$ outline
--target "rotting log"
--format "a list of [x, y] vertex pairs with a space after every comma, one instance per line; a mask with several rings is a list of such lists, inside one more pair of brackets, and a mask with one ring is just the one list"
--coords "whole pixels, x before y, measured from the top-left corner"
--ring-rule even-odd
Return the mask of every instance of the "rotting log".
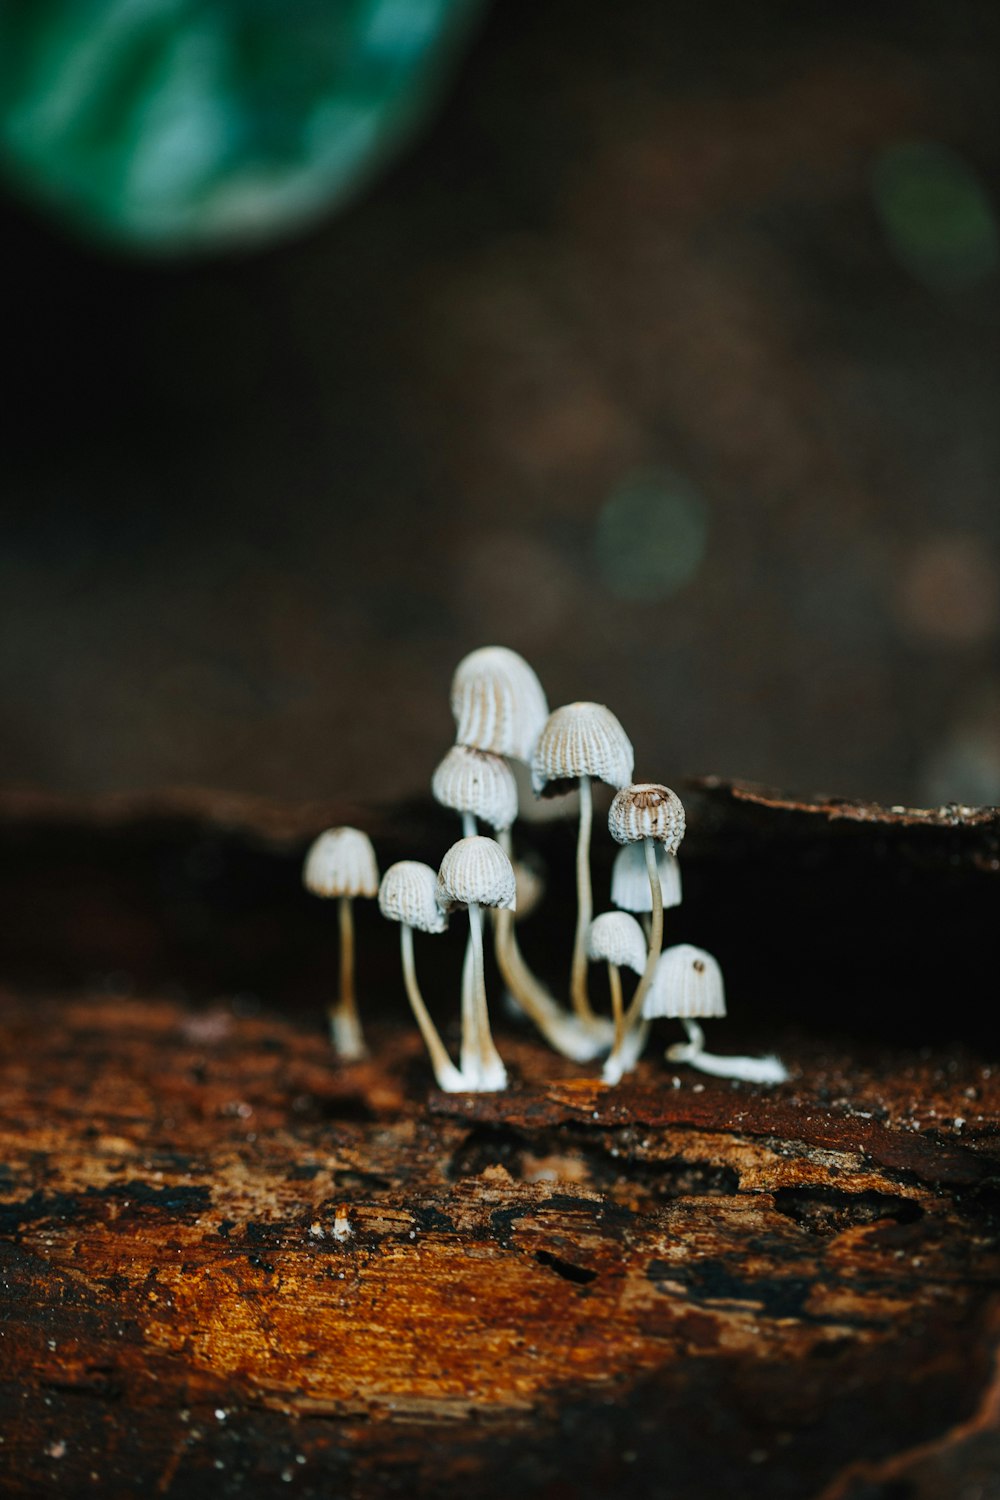
[[[757, 940], [768, 903], [780, 901], [799, 996], [821, 1004], [795, 1012], [791, 984], [770, 985], [748, 956], [735, 964], [742, 1014], [713, 1034], [713, 1048], [780, 1049], [793, 1077], [776, 1091], [728, 1084], [664, 1065], [661, 1037], [633, 1079], [611, 1091], [506, 1021], [496, 1031], [514, 1086], [502, 1095], [439, 1094], [404, 1007], [395, 931], [360, 923], [361, 977], [370, 994], [372, 1058], [346, 1067], [333, 1060], [323, 1034], [323, 983], [336, 977], [335, 941], [324, 908], [298, 892], [297, 863], [310, 835], [343, 811], [278, 809], [193, 797], [82, 806], [9, 798], [0, 809], [4, 840], [0, 1097], [0, 1258], [3, 1264], [0, 1466], [10, 1495], [468, 1495], [743, 1495], [848, 1500], [1000, 1494], [999, 1071], [948, 995], [954, 1039], [927, 1046], [912, 956], [903, 991], [885, 998], [881, 1039], [872, 1039], [860, 999], [832, 1016], [829, 962], [809, 961], [823, 911], [835, 910], [840, 946], [859, 953], [882, 922], [893, 954], [946, 942], [949, 916], [996, 900], [996, 814], [845, 813], [712, 785], [693, 792], [687, 929], [727, 948]], [[433, 858], [447, 845], [451, 825], [419, 807], [369, 819], [383, 863], [407, 853]], [[524, 941], [557, 977], [572, 926], [554, 874], [572, 839], [545, 832], [559, 943], [532, 924]], [[425, 942], [428, 999], [443, 1023], [456, 1013], [461, 941]], [[987, 926], [961, 960], [964, 977], [989, 961]], [[916, 909], [937, 911], [932, 934], [912, 922], [917, 869]], [[843, 888], [866, 893], [849, 927]], [[746, 884], [743, 915], [728, 900]]]

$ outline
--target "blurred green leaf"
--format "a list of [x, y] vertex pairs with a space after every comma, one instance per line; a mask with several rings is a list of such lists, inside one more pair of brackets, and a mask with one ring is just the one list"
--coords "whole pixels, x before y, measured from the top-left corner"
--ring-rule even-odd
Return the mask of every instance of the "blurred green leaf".
[[89, 234], [163, 252], [207, 249], [273, 237], [356, 194], [408, 137], [430, 106], [485, 0], [40, 0], [0, 0], [0, 160], [9, 179]]

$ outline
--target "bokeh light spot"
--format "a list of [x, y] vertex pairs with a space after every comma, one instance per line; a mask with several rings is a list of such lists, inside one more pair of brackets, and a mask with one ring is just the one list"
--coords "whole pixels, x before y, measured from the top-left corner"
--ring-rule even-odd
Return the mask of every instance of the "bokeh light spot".
[[693, 486], [682, 477], [668, 471], [645, 471], [631, 474], [616, 486], [599, 513], [595, 539], [596, 558], [600, 574], [609, 591], [619, 599], [653, 603], [671, 596], [695, 577], [705, 554], [708, 527], [705, 504]]
[[959, 154], [938, 142], [905, 142], [888, 147], [875, 161], [871, 184], [877, 211], [894, 254], [913, 276], [935, 289], [957, 290], [980, 283], [1000, 266], [1000, 235], [995, 208], [975, 171]]
[[1000, 572], [982, 537], [970, 534], [951, 534], [934, 537], [914, 548], [904, 561], [898, 578], [894, 603], [896, 618], [904, 634], [919, 640], [954, 646], [973, 646], [991, 639], [1000, 624]]

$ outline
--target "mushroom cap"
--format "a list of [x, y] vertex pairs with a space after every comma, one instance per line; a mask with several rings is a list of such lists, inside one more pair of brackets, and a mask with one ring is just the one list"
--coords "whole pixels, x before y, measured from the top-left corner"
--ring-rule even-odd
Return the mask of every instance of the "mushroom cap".
[[460, 813], [471, 813], [500, 832], [509, 829], [517, 817], [518, 807], [517, 786], [510, 768], [500, 755], [457, 744], [448, 752], [432, 776], [432, 793], [439, 803]]
[[529, 761], [549, 711], [546, 696], [534, 671], [519, 654], [505, 647], [492, 646], [477, 649], [462, 659], [454, 673], [451, 691], [451, 707], [456, 723], [456, 743], [474, 748]]
[[585, 775], [595, 777], [617, 788], [626, 785], [631, 779], [634, 763], [633, 747], [617, 717], [604, 705], [586, 702], [577, 702], [557, 708], [547, 720], [538, 741], [532, 762], [532, 781], [535, 792], [540, 794], [551, 784], [556, 793], [566, 789], [558, 784]]
[[310, 892], [320, 897], [351, 896], [376, 897], [379, 887], [379, 873], [374, 849], [368, 836], [360, 830], [349, 827], [327, 829], [318, 836], [308, 850], [303, 870], [303, 883]]
[[619, 967], [628, 967], [641, 976], [645, 968], [648, 951], [645, 937], [639, 924], [634, 917], [623, 911], [603, 913], [593, 920], [588, 931], [588, 956], [593, 960], [601, 960]]
[[438, 904], [436, 897], [437, 875], [430, 866], [418, 861], [401, 861], [392, 865], [384, 874], [378, 894], [380, 912], [387, 918], [423, 932], [437, 934], [443, 932], [448, 924], [448, 917]]
[[713, 956], [701, 949], [689, 944], [678, 944], [664, 950], [657, 963], [652, 982], [643, 1004], [643, 1016], [648, 1019], [662, 1017], [691, 1019], [724, 1016], [726, 1012], [724, 984], [721, 969]]
[[[629, 912], [640, 913], [650, 912], [652, 908], [652, 896], [643, 845], [632, 842], [620, 848], [613, 863], [611, 885], [611, 900], [616, 907]], [[667, 908], [679, 905], [682, 899], [682, 888], [680, 866], [676, 856], [668, 852], [661, 843], [655, 847], [657, 869], [659, 876], [663, 907]]]
[[516, 910], [516, 883], [513, 867], [507, 855], [494, 840], [478, 835], [461, 839], [450, 848], [442, 861], [437, 880], [437, 901], [447, 911], [470, 904]]
[[648, 836], [663, 845], [669, 853], [675, 854], [685, 833], [685, 817], [683, 805], [677, 795], [668, 787], [657, 784], [635, 784], [622, 787], [613, 799], [609, 813], [608, 826], [613, 838], [620, 844], [638, 843]]

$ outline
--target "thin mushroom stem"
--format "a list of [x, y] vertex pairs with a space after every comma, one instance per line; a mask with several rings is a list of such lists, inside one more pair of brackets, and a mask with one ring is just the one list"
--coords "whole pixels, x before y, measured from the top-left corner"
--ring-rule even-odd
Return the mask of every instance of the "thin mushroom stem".
[[476, 1004], [473, 942], [470, 931], [464, 954], [461, 985], [461, 1023], [460, 1068], [468, 1080], [477, 1077], [479, 1067], [478, 1024]]
[[623, 1000], [621, 978], [618, 966], [609, 962], [607, 966], [614, 1024], [614, 1043], [613, 1052], [618, 1053], [623, 1045], [625, 1033]]
[[626, 1015], [626, 1029], [633, 1027], [641, 1015], [643, 1002], [652, 982], [662, 948], [663, 924], [663, 909], [662, 892], [656, 858], [655, 841], [647, 835], [643, 841], [651, 892], [652, 906], [646, 965]]
[[355, 989], [354, 926], [352, 897], [345, 895], [338, 897], [340, 945], [340, 988], [338, 1001], [327, 1009], [332, 1043], [338, 1053], [347, 1060], [356, 1060], [365, 1056], [366, 1051], [357, 1008]]
[[617, 1041], [605, 1064], [603, 1076], [606, 1083], [617, 1083], [624, 1072], [633, 1069], [643, 1049], [648, 1031], [648, 1025], [642, 1022], [642, 1006], [653, 979], [662, 948], [663, 918], [662, 893], [656, 859], [655, 841], [647, 835], [643, 841], [652, 899], [649, 942], [646, 965], [625, 1015], [621, 1042]]
[[[518, 942], [513, 911], [500, 909], [494, 912], [495, 955], [502, 978], [519, 1005], [553, 1048], [561, 1054], [577, 1062], [590, 1061], [607, 1046], [606, 1023], [596, 1016], [592, 1026], [584, 1028], [576, 1017], [564, 1011], [533, 973], [523, 956]], [[512, 842], [509, 829], [498, 832], [498, 841], [509, 858], [512, 854]]]
[[482, 911], [477, 903], [469, 902], [468, 909], [473, 958], [474, 1030], [480, 1090], [493, 1090], [505, 1088], [507, 1080], [506, 1071], [493, 1042], [490, 1027], [486, 1000]]
[[587, 774], [579, 777], [580, 807], [576, 865], [578, 900], [578, 914], [571, 973], [571, 998], [574, 1011], [580, 1021], [590, 1025], [596, 1018], [589, 1000], [587, 980], [588, 972], [587, 937], [593, 913], [593, 906], [590, 864], [590, 847], [593, 807], [591, 779]]
[[405, 924], [401, 924], [401, 953], [405, 985], [413, 1013], [430, 1056], [435, 1077], [439, 1087], [445, 1092], [461, 1092], [467, 1088], [467, 1083], [459, 1069], [453, 1064], [431, 1017], [428, 1012], [417, 982], [415, 967], [413, 943], [413, 929]]
[[695, 1020], [688, 1018], [681, 1018], [682, 1024], [687, 1035], [692, 1053], [696, 1054], [704, 1052], [705, 1046], [705, 1035], [703, 1029]]
[[[463, 963], [461, 996], [462, 1024], [461, 1060], [462, 1071], [467, 1071], [470, 1064], [475, 1066], [475, 1043], [473, 1039], [476, 1031], [472, 941], [471, 932], [467, 939]], [[463, 837], [472, 837], [477, 835], [478, 831], [475, 815], [470, 812], [462, 812], [462, 822]]]

